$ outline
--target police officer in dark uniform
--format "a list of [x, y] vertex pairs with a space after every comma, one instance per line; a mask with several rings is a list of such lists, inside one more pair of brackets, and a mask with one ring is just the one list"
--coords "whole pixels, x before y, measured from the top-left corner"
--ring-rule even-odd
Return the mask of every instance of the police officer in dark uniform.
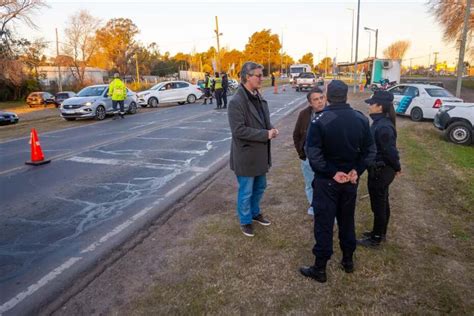
[[333, 80], [327, 87], [327, 99], [329, 104], [321, 114], [311, 122], [307, 136], [305, 151], [315, 175], [313, 183], [314, 192], [312, 206], [318, 205], [314, 210], [314, 233], [316, 242], [313, 248], [313, 253], [316, 257], [314, 266], [300, 268], [300, 273], [319, 282], [326, 282], [326, 265], [333, 253], [333, 227], [335, 218], [337, 218], [339, 237], [339, 242], [343, 255], [341, 266], [348, 274], [354, 271], [353, 256], [356, 246], [354, 215], [359, 177], [369, 165], [373, 164], [375, 156], [375, 145], [370, 130], [368, 118], [360, 112], [354, 110], [347, 102], [348, 85], [339, 80]]
[[401, 168], [399, 154], [396, 145], [397, 134], [396, 131], [396, 114], [393, 105], [393, 94], [387, 91], [376, 91], [372, 97], [364, 102], [369, 103], [369, 114], [373, 121], [371, 129], [376, 144], [377, 152], [374, 165], [368, 169], [368, 188], [372, 211], [374, 215], [373, 229], [363, 234], [363, 238], [357, 242], [364, 247], [376, 248], [380, 245], [381, 241], [385, 240], [390, 215], [389, 194], [389, 187], [397, 174], [400, 174]]

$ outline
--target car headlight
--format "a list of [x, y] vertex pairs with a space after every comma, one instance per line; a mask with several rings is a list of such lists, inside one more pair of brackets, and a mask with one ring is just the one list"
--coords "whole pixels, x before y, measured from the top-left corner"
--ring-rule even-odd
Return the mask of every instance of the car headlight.
[[82, 105], [84, 106], [91, 106], [92, 104], [92, 102], [87, 102]]
[[142, 93], [144, 94], [140, 94], [139, 97], [144, 97], [150, 94], [151, 93]]

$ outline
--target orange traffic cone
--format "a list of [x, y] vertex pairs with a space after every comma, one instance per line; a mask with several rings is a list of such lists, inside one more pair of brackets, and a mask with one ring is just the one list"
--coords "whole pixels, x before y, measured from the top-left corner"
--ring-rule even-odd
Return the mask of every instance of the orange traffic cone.
[[364, 85], [361, 83], [359, 87], [359, 91], [362, 92], [364, 92]]
[[272, 93], [277, 94], [278, 94], [278, 85], [275, 81], [274, 88], [274, 92]]
[[50, 160], [45, 160], [44, 157], [39, 140], [37, 133], [35, 129], [32, 129], [30, 135], [30, 140], [29, 144], [31, 145], [31, 161], [24, 162], [26, 163], [24, 164], [33, 165], [39, 165], [46, 164], [50, 162]]

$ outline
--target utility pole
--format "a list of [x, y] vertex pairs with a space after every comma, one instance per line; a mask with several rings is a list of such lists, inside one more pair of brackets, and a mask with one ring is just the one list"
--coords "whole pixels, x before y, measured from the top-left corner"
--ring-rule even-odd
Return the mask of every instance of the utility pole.
[[268, 74], [269, 78], [271, 76], [270, 63], [271, 56], [270, 53], [270, 46], [271, 42], [267, 43], [269, 44], [268, 47]]
[[283, 67], [282, 69], [283, 63], [283, 31], [282, 29], [281, 40], [281, 44], [280, 61], [280, 77], [282, 74]]
[[471, 6], [472, 0], [467, 0], [466, 3], [466, 9], [464, 19], [464, 25], [461, 40], [458, 62], [457, 76], [456, 97], [460, 98], [461, 95], [462, 77], [464, 66], [464, 59], [466, 43], [467, 35], [468, 31], [469, 17], [471, 10]]
[[58, 69], [58, 86], [60, 93], [62, 90], [62, 79], [60, 63], [59, 58], [59, 45], [58, 36], [58, 32], [57, 28], [55, 29], [56, 35], [56, 53], [57, 51], [56, 61]]
[[357, 91], [356, 87], [357, 85], [357, 68], [358, 50], [359, 32], [360, 12], [360, 0], [358, 0], [357, 18], [356, 35], [356, 44], [355, 53], [354, 72], [354, 79], [353, 92], [356, 93]]
[[413, 58], [410, 58], [410, 76], [412, 73], [412, 62]]
[[136, 75], [138, 84], [140, 84], [139, 68], [138, 65], [138, 53], [135, 54], [136, 64]]
[[217, 66], [217, 71], [220, 71], [220, 45], [219, 36], [224, 35], [221, 33], [219, 33], [218, 21], [218, 17], [216, 16], [215, 15], [216, 29], [215, 29], [217, 44], [217, 55], [218, 53], [217, 59], [217, 63], [216, 68]]
[[328, 58], [327, 60], [328, 56], [328, 41], [326, 36], [326, 54], [325, 58], [326, 62], [325, 63], [325, 76], [327, 76], [328, 70]]
[[374, 57], [376, 60], [377, 56], [378, 40], [378, 29], [376, 29], [375, 34], [375, 53]]

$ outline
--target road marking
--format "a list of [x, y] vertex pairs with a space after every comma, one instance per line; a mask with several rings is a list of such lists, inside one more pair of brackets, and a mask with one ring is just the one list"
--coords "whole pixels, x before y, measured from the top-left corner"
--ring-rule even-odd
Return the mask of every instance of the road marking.
[[11, 309], [21, 302], [26, 298], [34, 293], [44, 286], [57, 277], [63, 272], [69, 268], [82, 259], [82, 257], [71, 257], [65, 262], [46, 275], [37, 282], [31, 285], [24, 291], [19, 293], [13, 298], [6, 302], [0, 306], [0, 315], [5, 312]]

